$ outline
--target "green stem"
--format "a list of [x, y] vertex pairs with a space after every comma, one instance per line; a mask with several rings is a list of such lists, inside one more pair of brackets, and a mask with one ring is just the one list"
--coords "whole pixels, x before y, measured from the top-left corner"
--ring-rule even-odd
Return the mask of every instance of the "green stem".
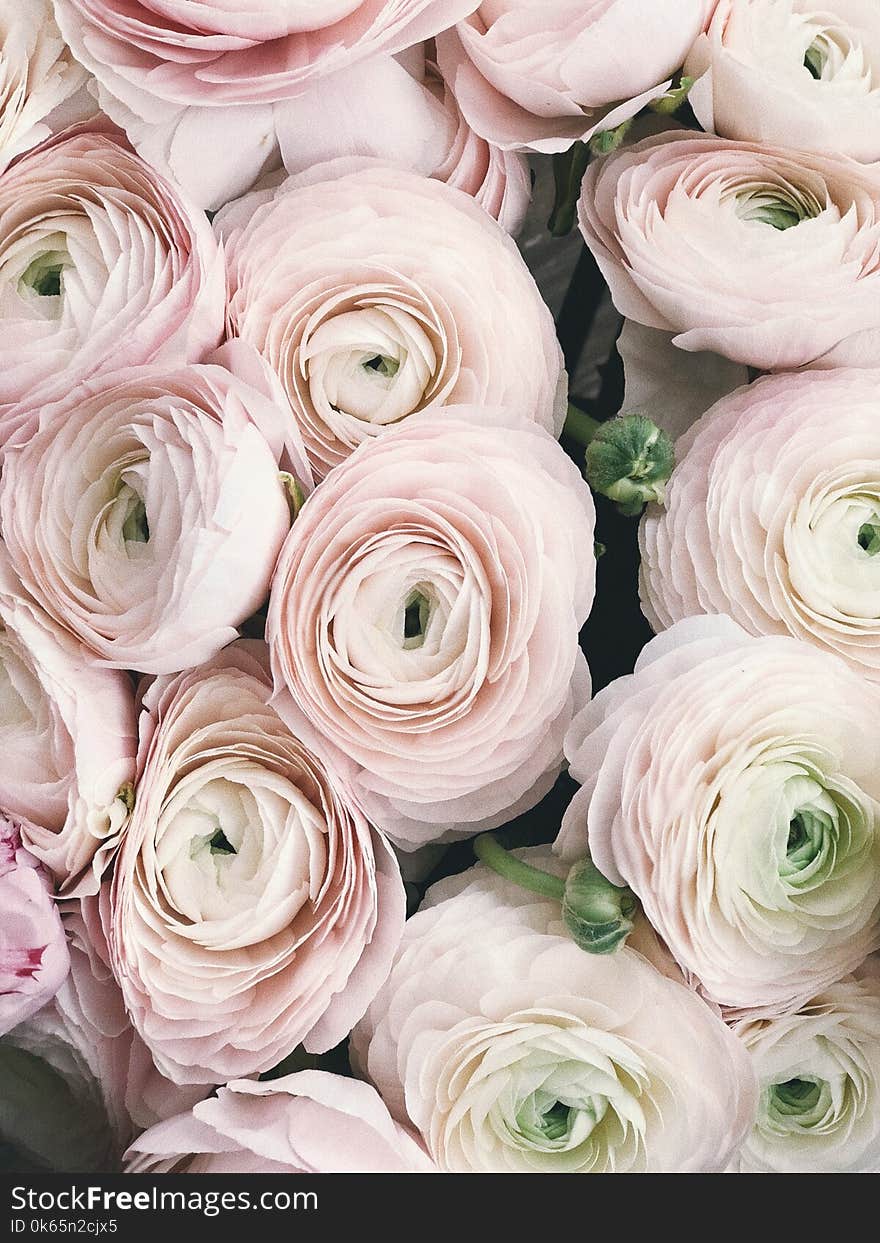
[[568, 438], [585, 447], [589, 445], [603, 424], [569, 402], [563, 433]]
[[590, 151], [588, 145], [578, 141], [567, 151], [555, 154], [552, 158], [555, 187], [555, 199], [548, 225], [549, 230], [554, 237], [562, 237], [570, 233], [574, 227], [576, 219], [577, 205], [582, 183], [590, 158]]
[[517, 859], [506, 851], [490, 834], [484, 834], [476, 838], [473, 844], [474, 852], [478, 859], [498, 874], [521, 887], [538, 894], [562, 902], [565, 891], [565, 881], [540, 869], [535, 868]]

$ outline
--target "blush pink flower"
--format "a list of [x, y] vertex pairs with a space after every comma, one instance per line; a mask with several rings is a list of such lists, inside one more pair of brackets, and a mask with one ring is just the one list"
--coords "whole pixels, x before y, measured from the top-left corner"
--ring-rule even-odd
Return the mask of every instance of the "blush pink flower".
[[702, 613], [727, 613], [752, 634], [788, 634], [839, 653], [861, 675], [880, 682], [880, 492], [880, 393], [876, 372], [838, 369], [831, 371], [766, 377], [718, 402], [677, 444], [677, 463], [666, 489], [664, 506], [650, 506], [639, 529], [642, 558], [640, 586], [644, 610], [656, 631], [681, 618]]
[[846, 154], [868, 162], [880, 158], [880, 14], [871, 0], [824, 0], [819, 6], [812, 0], [719, 0], [709, 27], [688, 55], [684, 72], [697, 80], [687, 97], [702, 127], [729, 138], [765, 142], [793, 148]]
[[483, 0], [472, 14], [438, 39], [441, 64], [469, 124], [487, 139], [503, 148], [525, 148], [545, 152], [561, 151], [601, 130], [613, 128], [637, 114], [645, 104], [662, 95], [710, 16], [715, 0], [678, 0], [672, 5], [646, 4], [640, 0]]
[[579, 205], [580, 226], [622, 314], [640, 324], [675, 334], [674, 344], [686, 351], [710, 351], [760, 370], [784, 370], [812, 364], [870, 366], [880, 364], [880, 167], [860, 164], [846, 157], [805, 152], [676, 131], [654, 136], [596, 162], [587, 170]]
[[0, 0], [0, 45], [2, 52], [0, 63], [0, 169], [5, 168], [12, 159], [40, 142], [76, 117], [78, 109], [71, 97], [78, 94], [85, 97], [86, 72], [72, 56], [59, 31], [54, 19], [51, 0]]
[[216, 1096], [197, 1104], [190, 1113], [174, 1117], [142, 1134], [128, 1149], [126, 1171], [130, 1173], [244, 1174], [339, 1173], [430, 1173], [434, 1168], [424, 1149], [408, 1129], [393, 1120], [375, 1089], [364, 1082], [317, 1070], [307, 1070], [268, 1081], [235, 1080], [219, 1090]]
[[271, 190], [257, 192], [224, 209], [215, 222], [226, 248], [229, 276], [228, 331], [255, 347], [278, 375], [319, 479], [357, 448], [415, 412], [467, 402], [479, 421], [479, 406], [512, 405], [557, 434], [565, 416], [565, 379], [552, 317], [514, 243], [488, 215], [461, 191], [377, 161], [349, 159], [326, 163]]
[[218, 344], [223, 328], [223, 262], [207, 220], [173, 186], [136, 155], [113, 132], [68, 131], [26, 155], [4, 172], [0, 189], [0, 446], [16, 431], [23, 416], [14, 409], [20, 401], [28, 406], [67, 393], [75, 383], [109, 370], [152, 362], [176, 364], [196, 360]]
[[[357, 1066], [375, 1083], [395, 1118], [416, 1127], [441, 1171], [457, 1173], [514, 1173], [708, 1172], [724, 1169], [753, 1123], [757, 1097], [755, 1079], [745, 1049], [713, 1011], [680, 981], [667, 977], [631, 944], [606, 957], [581, 950], [564, 930], [559, 903], [521, 889], [481, 866], [432, 886], [419, 912], [409, 920], [388, 980], [352, 1036]], [[543, 847], [516, 852], [523, 860], [561, 876], [568, 870]]]
[[285, 727], [268, 702], [271, 696], [262, 643], [229, 646], [217, 659], [192, 672], [155, 680], [143, 698], [135, 808], [114, 864], [109, 939], [113, 964], [132, 1021], [164, 1074], [178, 1083], [220, 1082], [269, 1070], [302, 1042], [310, 1052], [325, 1052], [345, 1037], [383, 981], [399, 937], [406, 907], [403, 886], [390, 847], [346, 798], [334, 774]]
[[[375, 57], [351, 70], [317, 82], [306, 95], [285, 105], [283, 126], [278, 129], [280, 157], [288, 174], [299, 174], [321, 162], [343, 156], [375, 157], [447, 183], [469, 195], [510, 233], [515, 234], [522, 223], [531, 197], [530, 173], [525, 156], [499, 148], [478, 135], [463, 117], [452, 89], [435, 62], [433, 44], [410, 49], [404, 57]], [[179, 170], [185, 181], [187, 170]]]
[[248, 189], [260, 173], [277, 158], [277, 135], [295, 133], [298, 100], [334, 73], [342, 81], [370, 57], [396, 54], [446, 29], [474, 8], [477, 0], [338, 0], [316, 4], [309, 0], [280, 4], [242, 0], [238, 3], [193, 4], [188, 0], [55, 0], [58, 23], [78, 59], [96, 76], [102, 109], [125, 129], [136, 148], [150, 161], [173, 170], [183, 169], [202, 206], [214, 208]]
[[69, 971], [69, 958], [65, 935], [47, 876], [34, 857], [22, 846], [19, 826], [0, 813], [0, 1036], [30, 1017], [53, 997]]
[[160, 1076], [147, 1051], [130, 1025], [121, 997], [106, 960], [101, 902], [89, 899], [86, 903], [67, 903], [63, 919], [69, 940], [70, 973], [51, 1003], [0, 1039], [0, 1140], [29, 1165], [57, 1172], [112, 1172], [120, 1168], [125, 1148], [143, 1129], [192, 1106], [208, 1089], [179, 1087]]
[[646, 915], [691, 982], [732, 1016], [770, 1017], [795, 1009], [858, 965], [880, 944], [880, 752], [874, 727], [880, 692], [836, 656], [788, 637], [751, 637], [725, 616], [683, 620], [646, 646], [632, 675], [613, 682], [574, 721], [564, 743], [572, 775], [582, 786], [566, 813], [555, 849], [568, 861], [589, 855], [613, 884], [628, 884], [641, 900]]
[[589, 692], [589, 675], [577, 641], [594, 596], [593, 503], [581, 474], [550, 435], [523, 417], [467, 407], [413, 417], [382, 439], [359, 449], [310, 496], [282, 549], [272, 586], [267, 624], [279, 710], [323, 753], [327, 748], [370, 818], [406, 849], [463, 836], [500, 823], [539, 801], [559, 773], [561, 740], [573, 713]]
[[[26, 586], [58, 624], [72, 633], [108, 667], [162, 674], [201, 664], [238, 636], [236, 628], [264, 603], [278, 552], [290, 526], [290, 510], [277, 460], [290, 429], [283, 413], [258, 391], [219, 365], [134, 368], [98, 379], [39, 411], [39, 429], [22, 448], [7, 450], [0, 486], [0, 519], [9, 556]], [[303, 453], [295, 458], [300, 480], [311, 481]]]
[[0, 543], [0, 755], [0, 805], [21, 824], [23, 845], [49, 870], [61, 892], [95, 892], [111, 851], [127, 820], [135, 767], [135, 719], [131, 685], [125, 673], [101, 668], [80, 645], [42, 612], [14, 574], [5, 546]]

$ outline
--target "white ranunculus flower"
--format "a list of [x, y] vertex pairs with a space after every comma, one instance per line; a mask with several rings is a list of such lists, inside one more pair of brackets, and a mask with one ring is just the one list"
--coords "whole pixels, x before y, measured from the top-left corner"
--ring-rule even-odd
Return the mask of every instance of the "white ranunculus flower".
[[831, 986], [796, 1014], [770, 1020], [745, 1022], [735, 1028], [749, 1050], [759, 1080], [760, 1098], [757, 1121], [739, 1156], [741, 1172], [807, 1173], [826, 1172], [880, 1172], [880, 978], [875, 967]]
[[880, 158], [880, 10], [873, 0], [720, 0], [707, 33], [698, 38], [686, 62], [685, 73], [697, 79], [688, 99], [703, 127], [725, 137], [851, 156], [869, 162]]
[[[352, 1036], [357, 1065], [378, 1087], [395, 1118], [416, 1125], [438, 1167], [447, 1172], [517, 1173], [694, 1172], [724, 1168], [752, 1123], [756, 1100], [755, 1080], [743, 1048], [711, 1009], [680, 982], [661, 973], [633, 944], [654, 954], [650, 929], [639, 927], [631, 944], [609, 956], [594, 956], [579, 948], [565, 933], [559, 904], [519, 888], [481, 866], [432, 887], [421, 910], [408, 923], [389, 980]], [[561, 877], [567, 869], [545, 847], [517, 852], [518, 856]]]
[[730, 395], [711, 408], [676, 446], [677, 464], [668, 482], [663, 506], [650, 506], [639, 529], [642, 558], [640, 585], [644, 611], [655, 630], [665, 629], [679, 619], [701, 613], [728, 613], [753, 634], [788, 634], [839, 653], [858, 673], [880, 682], [880, 426], [880, 377], [876, 372], [842, 369], [766, 377]]
[[589, 853], [598, 869], [615, 885], [628, 884], [638, 896], [649, 919], [691, 981], [732, 1017], [771, 1017], [794, 1009], [859, 965], [880, 943], [880, 754], [875, 726], [880, 706], [877, 688], [832, 654], [786, 636], [752, 637], [724, 616], [685, 619], [646, 645], [633, 674], [608, 685], [574, 720], [564, 742], [572, 776], [582, 785], [565, 814], [556, 849], [569, 861]]
[[54, 19], [51, 0], [0, 0], [0, 171], [16, 156], [46, 138], [54, 131], [56, 119], [61, 125], [70, 118], [64, 115], [62, 107], [85, 82], [87, 73], [75, 60], [63, 40]]

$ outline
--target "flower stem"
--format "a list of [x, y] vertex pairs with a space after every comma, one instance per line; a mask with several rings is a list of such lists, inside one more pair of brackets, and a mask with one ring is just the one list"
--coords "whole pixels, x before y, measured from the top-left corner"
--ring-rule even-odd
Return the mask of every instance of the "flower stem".
[[588, 446], [602, 426], [602, 422], [595, 419], [569, 402], [565, 423], [563, 429], [563, 435], [584, 447]]
[[506, 851], [490, 834], [481, 834], [473, 843], [474, 852], [478, 859], [498, 874], [521, 887], [538, 894], [562, 902], [565, 892], [565, 880], [536, 868], [517, 859]]

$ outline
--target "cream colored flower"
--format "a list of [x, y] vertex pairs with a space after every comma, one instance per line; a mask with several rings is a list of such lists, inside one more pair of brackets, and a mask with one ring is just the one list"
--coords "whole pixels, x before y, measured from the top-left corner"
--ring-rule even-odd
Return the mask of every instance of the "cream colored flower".
[[711, 1000], [734, 1014], [776, 1015], [796, 1008], [858, 965], [880, 942], [880, 756], [874, 722], [880, 709], [880, 692], [837, 657], [788, 637], [750, 637], [725, 616], [683, 620], [646, 646], [632, 675], [613, 682], [574, 721], [564, 743], [572, 776], [583, 785], [565, 814], [556, 849], [569, 861], [588, 853], [612, 884], [628, 884], [641, 900], [646, 915], [689, 978]]
[[830, 986], [796, 1014], [771, 1020], [741, 1023], [736, 1030], [748, 1049], [759, 1080], [760, 1097], [757, 1121], [739, 1156], [739, 1169], [744, 1172], [802, 1173], [849, 1172], [880, 1172], [880, 979], [875, 968]]
[[[377, 1086], [395, 1117], [416, 1125], [437, 1165], [446, 1172], [547, 1173], [683, 1172], [723, 1169], [753, 1121], [756, 1097], [754, 1077], [743, 1048], [712, 1010], [684, 985], [665, 976], [630, 945], [605, 958], [584, 952], [565, 933], [558, 904], [522, 890], [480, 866], [431, 888], [422, 909], [408, 921], [391, 976], [352, 1037], [359, 1067]], [[521, 857], [561, 876], [567, 870], [543, 848], [518, 852]]]

